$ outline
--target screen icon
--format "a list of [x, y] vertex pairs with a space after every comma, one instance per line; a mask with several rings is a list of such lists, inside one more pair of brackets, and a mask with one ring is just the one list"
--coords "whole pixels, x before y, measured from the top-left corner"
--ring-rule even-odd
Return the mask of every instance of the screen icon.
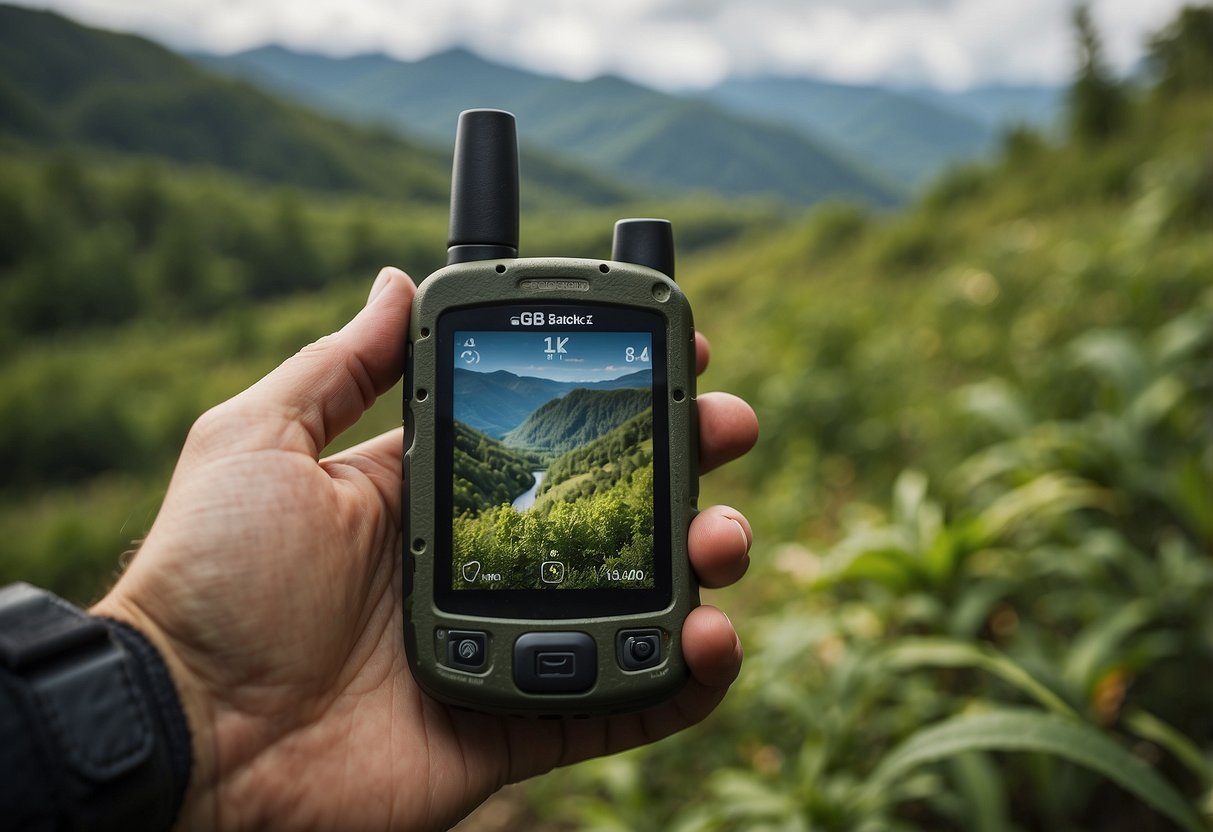
[[544, 561], [541, 565], [541, 579], [544, 583], [555, 584], [562, 582], [565, 576], [565, 564], [560, 561], [549, 560], [551, 561]]
[[481, 565], [479, 561], [469, 561], [464, 563], [461, 570], [464, 581], [470, 583], [474, 582], [480, 573]]

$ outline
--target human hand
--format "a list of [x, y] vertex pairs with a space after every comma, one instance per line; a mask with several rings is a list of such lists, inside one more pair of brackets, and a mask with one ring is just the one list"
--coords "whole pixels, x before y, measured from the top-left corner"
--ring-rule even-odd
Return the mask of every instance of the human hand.
[[[448, 708], [419, 691], [405, 657], [402, 619], [401, 460], [403, 437], [398, 429], [321, 460], [320, 452], [401, 377], [413, 283], [402, 271], [383, 269], [366, 306], [345, 328], [310, 345], [244, 392], [204, 414], [191, 429], [159, 515], [142, 548], [116, 586], [92, 611], [133, 624], [157, 646], [172, 671], [193, 735], [194, 769], [180, 820], [183, 827], [446, 828], [501, 786], [574, 762], [654, 741], [701, 720], [717, 705], [740, 668], [741, 646], [727, 617], [708, 605], [693, 610], [683, 627], [683, 651], [693, 676], [677, 698], [640, 713], [581, 720], [537, 720], [492, 716]], [[745, 517], [724, 506], [699, 513], [689, 532], [689, 556], [703, 586], [727, 586], [745, 573], [752, 534]], [[706, 471], [744, 453], [757, 440], [757, 421], [747, 404], [725, 393], [700, 396], [701, 470]], [[699, 340], [699, 371], [707, 364], [707, 343]]]

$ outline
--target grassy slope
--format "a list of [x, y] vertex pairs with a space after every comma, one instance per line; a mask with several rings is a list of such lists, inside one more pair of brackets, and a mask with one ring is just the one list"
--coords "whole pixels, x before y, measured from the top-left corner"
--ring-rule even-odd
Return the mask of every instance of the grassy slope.
[[[955, 426], [955, 393], [967, 384], [992, 376], [1043, 381], [1055, 367], [1066, 342], [1095, 326], [1145, 327], [1201, 302], [1201, 270], [1213, 261], [1213, 245], [1196, 220], [1182, 219], [1183, 203], [1208, 183], [1210, 161], [1205, 146], [1213, 126], [1206, 102], [1179, 101], [1141, 113], [1133, 133], [1103, 148], [1032, 146], [1013, 151], [998, 169], [964, 168], [946, 176], [916, 208], [888, 221], [874, 221], [846, 209], [822, 210], [796, 228], [702, 265], [690, 286], [700, 328], [709, 333], [720, 356], [748, 356], [745, 362], [718, 360], [707, 381], [739, 392], [756, 404], [766, 438], [734, 477], [786, 540], [799, 538], [829, 505], [883, 493], [902, 466], [919, 465], [942, 475], [979, 436]], [[754, 372], [755, 356], [762, 356], [763, 372]]]
[[[715, 356], [701, 387], [744, 394], [758, 410], [763, 437], [751, 455], [705, 480], [701, 504], [737, 504], [752, 520], [757, 540], [748, 579], [708, 599], [728, 609], [748, 648], [742, 679], [720, 714], [705, 727], [657, 748], [533, 784], [528, 799], [545, 818], [714, 829], [805, 824], [817, 827], [993, 828], [1005, 818], [1022, 828], [1146, 828], [1158, 821], [1152, 809], [1088, 773], [1047, 756], [981, 755], [928, 768], [876, 800], [862, 788], [883, 754], [925, 724], [1003, 704], [1026, 707], [1032, 698], [981, 673], [980, 651], [995, 651], [1076, 710], [1078, 723], [1139, 751], [1138, 708], [1177, 728], [1180, 740], [1146, 759], [1195, 805], [1202, 788], [1172, 755], [1213, 746], [1207, 684], [1190, 684], [1191, 667], [1209, 656], [1213, 462], [1208, 452], [1213, 400], [1206, 367], [1213, 356], [1213, 242], [1207, 230], [1213, 219], [1213, 107], [1207, 95], [1139, 105], [1128, 132], [1103, 146], [1048, 146], [1019, 136], [996, 167], [955, 170], [909, 212], [878, 221], [846, 208], [820, 209], [797, 227], [688, 265], [684, 282]], [[893, 665], [882, 651], [909, 650], [916, 636], [955, 639], [952, 653]], [[1162, 356], [1187, 349], [1191, 357], [1169, 369]], [[605, 787], [600, 801], [560, 800]]]

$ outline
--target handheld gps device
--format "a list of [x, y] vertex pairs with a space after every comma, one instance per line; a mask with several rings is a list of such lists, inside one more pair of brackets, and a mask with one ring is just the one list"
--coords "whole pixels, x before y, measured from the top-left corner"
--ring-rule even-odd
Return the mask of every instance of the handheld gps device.
[[688, 679], [680, 644], [682, 623], [699, 598], [687, 557], [687, 530], [698, 500], [694, 333], [690, 307], [675, 282], [672, 229], [666, 220], [634, 219], [616, 223], [612, 259], [519, 258], [518, 158], [514, 116], [500, 110], [470, 110], [460, 115], [453, 168], [448, 264], [421, 282], [411, 311], [405, 384], [404, 627], [409, 664], [422, 689], [445, 703], [491, 712], [551, 716], [578, 716], [640, 709], [673, 696]]

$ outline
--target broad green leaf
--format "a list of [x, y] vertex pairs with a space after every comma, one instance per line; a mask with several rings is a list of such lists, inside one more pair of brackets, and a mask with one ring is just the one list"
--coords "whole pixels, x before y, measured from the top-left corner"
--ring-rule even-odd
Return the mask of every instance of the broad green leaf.
[[977, 634], [988, 618], [995, 604], [1010, 592], [1009, 583], [1001, 578], [982, 581], [970, 582], [951, 610], [948, 619], [948, 635], [959, 638], [975, 638]]
[[1190, 832], [1204, 832], [1205, 828], [1195, 810], [1172, 786], [1138, 758], [1090, 725], [1054, 715], [1018, 710], [1001, 709], [973, 715], [962, 715], [920, 730], [888, 754], [873, 773], [868, 788], [875, 794], [889, 794], [891, 787], [918, 766], [973, 751], [1032, 752], [1056, 756], [1094, 771], [1111, 780]]
[[1213, 544], [1213, 511], [1209, 511], [1209, 506], [1213, 505], [1213, 477], [1210, 472], [1194, 454], [1188, 458], [1180, 461], [1177, 466], [1171, 473], [1168, 491], [1172, 496], [1170, 501], [1176, 510], [1188, 519], [1191, 524], [1198, 530], [1205, 542]]
[[976, 832], [1008, 832], [1011, 828], [1006, 793], [997, 768], [987, 754], [978, 751], [957, 755], [951, 759], [949, 767], [954, 781], [969, 810], [969, 827]]
[[1147, 360], [1135, 338], [1125, 331], [1106, 329], [1096, 329], [1079, 336], [1069, 345], [1070, 358], [1076, 366], [1087, 368], [1100, 381], [1118, 388], [1126, 401], [1146, 383], [1150, 375]]
[[901, 472], [895, 482], [893, 492], [893, 519], [895, 523], [910, 529], [916, 528], [918, 515], [926, 500], [928, 487], [928, 477], [920, 471], [908, 469]]
[[988, 541], [992, 542], [1003, 538], [1021, 526], [1044, 518], [1055, 517], [1086, 508], [1106, 508], [1109, 501], [1108, 495], [1102, 490], [1086, 480], [1059, 472], [1050, 472], [1041, 475], [1022, 486], [999, 497], [978, 516], [979, 524]]
[[903, 589], [915, 583], [918, 575], [912, 556], [905, 549], [877, 549], [862, 552], [849, 559], [843, 567], [837, 571], [832, 570], [821, 577], [825, 580], [840, 581], [872, 581], [896, 590]]
[[735, 770], [720, 771], [713, 779], [712, 790], [721, 804], [721, 813], [728, 817], [743, 818], [750, 822], [790, 819], [798, 816], [797, 805], [794, 798], [770, 783], [746, 772]]
[[913, 551], [913, 544], [900, 528], [864, 528], [854, 531], [836, 545], [823, 560], [822, 573], [818, 580], [820, 586], [847, 580], [872, 580], [895, 589], [901, 589], [917, 581], [921, 576], [918, 560]]
[[1007, 437], [1018, 436], [1027, 432], [1035, 421], [1021, 393], [1004, 379], [992, 378], [966, 386], [957, 392], [957, 399], [960, 407], [964, 412], [981, 419]]
[[1151, 353], [1154, 359], [1160, 366], [1169, 367], [1192, 356], [1201, 346], [1213, 338], [1213, 313], [1205, 309], [1193, 309], [1179, 315], [1160, 327], [1151, 335], [1149, 344]]
[[1202, 784], [1213, 788], [1213, 767], [1193, 742], [1177, 730], [1152, 714], [1143, 710], [1135, 710], [1128, 714], [1125, 721], [1129, 729], [1141, 737], [1151, 741], [1165, 748], [1199, 778]]
[[969, 667], [985, 670], [1017, 688], [1050, 710], [1065, 717], [1076, 718], [1076, 712], [1056, 694], [1008, 657], [992, 648], [963, 641], [940, 638], [906, 639], [877, 655], [883, 665], [898, 668], [929, 666], [938, 667]]
[[1174, 375], [1167, 375], [1155, 379], [1133, 400], [1126, 412], [1127, 422], [1137, 431], [1146, 431], [1163, 421], [1184, 399], [1190, 392], [1188, 386]]
[[1139, 598], [1117, 609], [1113, 614], [1085, 629], [1076, 639], [1063, 668], [1063, 675], [1068, 685], [1082, 697], [1087, 696], [1099, 673], [1118, 652], [1123, 641], [1134, 632], [1149, 623], [1154, 614], [1154, 604], [1150, 599]]

